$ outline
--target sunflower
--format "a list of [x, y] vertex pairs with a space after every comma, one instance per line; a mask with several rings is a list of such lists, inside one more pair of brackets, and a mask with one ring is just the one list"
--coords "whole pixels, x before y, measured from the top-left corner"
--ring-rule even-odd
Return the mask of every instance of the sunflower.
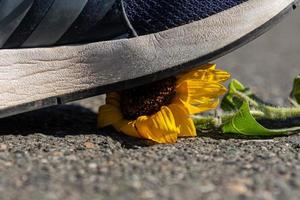
[[216, 108], [219, 103], [219, 97], [225, 93], [227, 89], [221, 84], [231, 76], [226, 72], [216, 69], [216, 65], [212, 64], [208, 64], [175, 77], [168, 78], [164, 80], [135, 88], [118, 92], [112, 92], [107, 94], [106, 100], [106, 104], [99, 108], [98, 127], [101, 128], [108, 126], [112, 126], [118, 131], [130, 136], [147, 139], [160, 143], [175, 143], [178, 137], [196, 137], [196, 129], [191, 116], [197, 113], [201, 113]]

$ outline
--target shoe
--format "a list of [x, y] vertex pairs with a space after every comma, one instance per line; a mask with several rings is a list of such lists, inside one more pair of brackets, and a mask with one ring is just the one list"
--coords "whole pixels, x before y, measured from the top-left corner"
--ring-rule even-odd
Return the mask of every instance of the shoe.
[[0, 0], [0, 117], [4, 117], [49, 106], [65, 103], [115, 90], [119, 90], [136, 86], [177, 74], [221, 56], [256, 38], [290, 11], [296, 8], [298, 1], [291, 0], [180, 0], [37, 0]]

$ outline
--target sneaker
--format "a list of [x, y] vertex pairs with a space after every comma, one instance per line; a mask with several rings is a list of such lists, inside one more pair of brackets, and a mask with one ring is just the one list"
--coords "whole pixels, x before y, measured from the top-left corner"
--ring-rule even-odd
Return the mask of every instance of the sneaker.
[[119, 90], [136, 86], [177, 74], [221, 56], [256, 38], [288, 12], [296, 8], [297, 1], [291, 0], [180, 0], [37, 0], [0, 0], [0, 118], [36, 109], [68, 102], [96, 95], [115, 90]]

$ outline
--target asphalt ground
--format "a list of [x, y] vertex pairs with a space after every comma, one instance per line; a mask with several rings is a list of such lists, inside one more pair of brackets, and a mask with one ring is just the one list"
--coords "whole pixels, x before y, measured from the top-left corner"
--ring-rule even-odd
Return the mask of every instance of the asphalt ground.
[[[15, 199], [45, 200], [56, 199], [72, 200], [83, 199], [210, 199], [296, 199], [300, 199], [300, 134], [292, 136], [261, 140], [252, 140], [221, 135], [216, 133], [204, 134], [192, 139], [180, 139], [176, 145], [153, 145], [147, 142], [123, 136], [109, 129], [103, 130], [96, 130], [96, 114], [98, 107], [103, 101], [103, 97], [97, 97], [67, 105], [50, 108], [0, 120], [0, 200]], [[298, 10], [280, 24], [262, 37], [242, 48], [216, 61], [223, 68], [231, 72], [233, 76], [251, 87], [256, 93], [267, 101], [281, 105], [285, 103], [291, 87], [293, 78], [300, 73], [300, 39], [300, 12]]]

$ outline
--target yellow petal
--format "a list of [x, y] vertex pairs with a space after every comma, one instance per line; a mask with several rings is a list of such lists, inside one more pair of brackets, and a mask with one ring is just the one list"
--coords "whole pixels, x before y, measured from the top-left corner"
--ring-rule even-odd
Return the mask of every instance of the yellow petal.
[[123, 119], [123, 120], [118, 121], [117, 123], [113, 124], [113, 127], [120, 132], [121, 132], [129, 136], [140, 138], [141, 138], [141, 137], [137, 131], [136, 127], [135, 126], [135, 121], [131, 121]]
[[201, 70], [201, 71], [210, 69], [214, 69], [216, 68], [216, 64], [208, 64], [204, 65], [197, 67], [196, 68], [189, 71], [185, 73], [179, 74], [177, 77], [177, 79], [181, 80], [179, 79], [181, 79], [185, 80], [189, 78], [187, 77], [192, 77], [196, 76], [197, 73], [198, 75], [198, 71]]
[[222, 85], [220, 83], [206, 82], [201, 81], [194, 79], [190, 79], [192, 80], [187, 80], [182, 82], [181, 84], [177, 85], [176, 89], [176, 93], [180, 96], [185, 96], [188, 98], [195, 98], [197, 99], [203, 97], [215, 98], [220, 96], [226, 93], [227, 89]]
[[106, 94], [106, 104], [110, 104], [115, 106], [118, 107], [120, 106], [120, 97], [119, 93], [115, 92], [111, 92], [111, 93]]
[[177, 83], [179, 84], [185, 80], [196, 79], [200, 81], [211, 82], [215, 82], [220, 83], [225, 81], [229, 79], [230, 78], [230, 74], [226, 72], [221, 70], [215, 69], [215, 65], [210, 65], [203, 66], [189, 72], [183, 75], [178, 76], [177, 79], [178, 77]]
[[209, 69], [213, 70], [216, 69], [216, 64], [208, 63], [206, 64], [205, 64], [199, 67], [199, 68], [204, 69]]
[[115, 124], [123, 118], [122, 114], [119, 108], [115, 106], [109, 104], [105, 104], [107, 105], [104, 105], [99, 108], [98, 121], [98, 127], [101, 128], [111, 125]]
[[153, 115], [149, 117], [147, 116], [143, 116], [139, 117], [136, 121], [136, 127], [140, 135], [144, 138], [152, 140], [159, 143], [175, 143], [180, 130], [179, 129], [176, 125], [174, 117], [171, 111], [168, 107], [162, 107], [160, 111]]
[[175, 104], [178, 104], [184, 106], [188, 111], [190, 115], [194, 114], [201, 113], [214, 109], [218, 106], [219, 102], [219, 101], [220, 100], [216, 99], [203, 98], [199, 100], [195, 99], [192, 99], [194, 100], [189, 102], [182, 100], [184, 99], [178, 98], [174, 98], [176, 99], [172, 102]]
[[180, 132], [178, 136], [181, 137], [193, 137], [197, 136], [196, 129], [193, 121], [189, 115], [188, 111], [181, 105], [173, 104], [172, 104], [168, 106], [172, 112], [175, 119], [175, 121], [176, 125], [180, 128]]

